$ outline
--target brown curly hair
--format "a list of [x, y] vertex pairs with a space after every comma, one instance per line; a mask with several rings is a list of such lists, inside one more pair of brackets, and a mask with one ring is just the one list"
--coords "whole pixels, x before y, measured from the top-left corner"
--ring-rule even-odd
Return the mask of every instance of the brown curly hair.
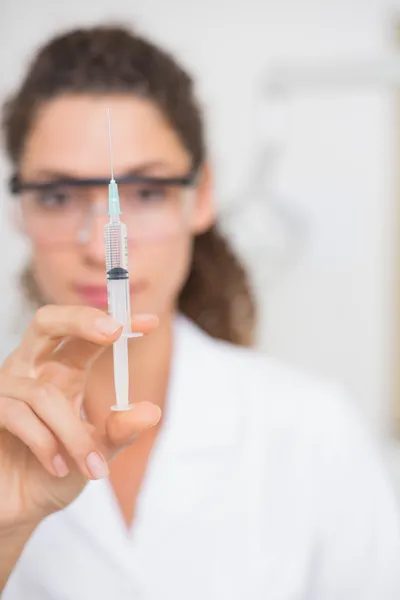
[[[123, 27], [98, 27], [74, 30], [55, 37], [42, 47], [34, 59], [19, 90], [5, 103], [3, 113], [3, 127], [6, 150], [14, 166], [18, 167], [26, 139], [39, 107], [48, 100], [62, 94], [111, 93], [131, 93], [150, 100], [160, 109], [191, 155], [194, 168], [200, 168], [206, 159], [202, 114], [195, 96], [193, 81], [172, 56], [146, 39]], [[195, 237], [191, 271], [179, 297], [179, 309], [212, 336], [242, 345], [252, 344], [255, 322], [255, 303], [244, 268], [215, 224], [206, 232]], [[20, 279], [27, 297], [37, 305], [43, 302], [29, 266]]]

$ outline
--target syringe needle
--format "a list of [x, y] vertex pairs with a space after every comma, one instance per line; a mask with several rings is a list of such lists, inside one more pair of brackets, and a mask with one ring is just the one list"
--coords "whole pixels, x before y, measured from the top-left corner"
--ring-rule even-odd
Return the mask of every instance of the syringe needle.
[[110, 156], [111, 177], [112, 180], [114, 180], [113, 163], [112, 145], [111, 128], [110, 110], [108, 107], [108, 124], [109, 136]]

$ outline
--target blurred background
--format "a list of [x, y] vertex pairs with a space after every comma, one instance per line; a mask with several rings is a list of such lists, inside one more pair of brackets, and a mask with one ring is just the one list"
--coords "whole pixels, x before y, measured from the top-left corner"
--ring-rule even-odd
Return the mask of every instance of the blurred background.
[[[258, 345], [276, 357], [347, 386], [369, 424], [387, 445], [388, 457], [400, 497], [400, 380], [400, 290], [398, 274], [400, 263], [400, 0], [206, 0], [194, 3], [189, 0], [98, 0], [92, 3], [73, 0], [63, 3], [46, 0], [1, 0], [0, 34], [3, 48], [0, 57], [0, 92], [1, 100], [17, 84], [32, 52], [49, 36], [70, 26], [107, 22], [131, 24], [172, 50], [194, 74], [207, 116], [210, 153], [215, 166], [218, 205], [222, 223], [251, 270], [261, 309]], [[5, 342], [19, 297], [15, 284], [26, 250], [6, 219], [8, 199], [5, 185], [1, 186], [0, 255], [2, 277], [0, 303], [0, 344]], [[5, 181], [9, 169], [2, 155], [0, 165], [0, 180]]]

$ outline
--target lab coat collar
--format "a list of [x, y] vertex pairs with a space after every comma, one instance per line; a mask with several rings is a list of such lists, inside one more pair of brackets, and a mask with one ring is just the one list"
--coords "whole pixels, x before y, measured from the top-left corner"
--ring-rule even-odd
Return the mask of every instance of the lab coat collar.
[[234, 351], [229, 344], [213, 339], [186, 317], [180, 314], [175, 318], [174, 327], [173, 354], [165, 413], [164, 436], [168, 450], [175, 452], [187, 452], [213, 448], [234, 444], [240, 434], [240, 425], [243, 417], [244, 403], [233, 402], [237, 391], [232, 381], [232, 364], [229, 359]]

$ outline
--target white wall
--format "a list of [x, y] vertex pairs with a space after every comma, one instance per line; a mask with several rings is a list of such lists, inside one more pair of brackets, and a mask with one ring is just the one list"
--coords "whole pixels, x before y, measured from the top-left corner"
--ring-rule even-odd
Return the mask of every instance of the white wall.
[[[261, 345], [278, 356], [321, 374], [341, 380], [350, 387], [371, 423], [380, 431], [388, 427], [387, 411], [390, 383], [392, 317], [387, 310], [392, 293], [394, 216], [395, 212], [394, 176], [393, 101], [387, 90], [324, 93], [306, 93], [293, 99], [284, 120], [286, 141], [275, 183], [276, 187], [305, 218], [309, 229], [307, 241], [296, 261], [269, 285], [263, 282], [261, 292], [263, 315], [260, 336]], [[392, 0], [206, 0], [199, 2], [184, 0], [145, 0], [98, 0], [92, 3], [72, 0], [67, 3], [57, 3], [50, 0], [4, 0], [1, 10], [0, 29], [3, 50], [0, 54], [0, 92], [5, 92], [17, 81], [25, 61], [33, 47], [56, 29], [106, 18], [132, 21], [177, 52], [198, 77], [200, 91], [209, 111], [210, 144], [217, 167], [218, 198], [222, 207], [226, 207], [230, 198], [245, 192], [261, 129], [268, 135], [268, 127], [256, 119], [271, 117], [267, 107], [263, 112], [259, 93], [260, 83], [276, 60], [351, 58], [375, 58], [391, 52], [390, 18], [397, 4]], [[20, 245], [5, 231], [3, 223], [0, 251], [2, 273], [14, 273], [21, 254]], [[0, 328], [7, 326], [14, 298], [4, 292], [0, 299]], [[246, 237], [251, 251], [252, 233], [249, 229]], [[258, 281], [263, 268], [258, 265]]]

